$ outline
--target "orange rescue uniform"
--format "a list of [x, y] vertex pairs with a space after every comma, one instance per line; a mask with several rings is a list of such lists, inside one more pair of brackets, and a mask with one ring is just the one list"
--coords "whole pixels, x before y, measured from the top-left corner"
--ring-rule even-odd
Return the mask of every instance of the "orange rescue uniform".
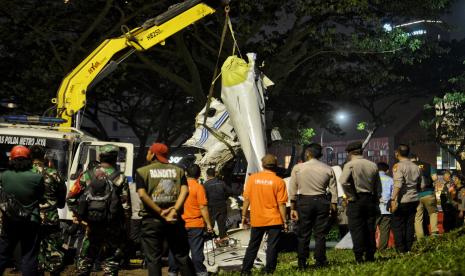
[[185, 228], [204, 228], [205, 224], [202, 215], [200, 211], [200, 206], [207, 206], [207, 199], [204, 187], [196, 180], [188, 177], [187, 183], [188, 181], [189, 194], [184, 204], [184, 212], [182, 217], [185, 222]]
[[283, 221], [279, 209], [279, 204], [285, 204], [288, 200], [288, 196], [286, 186], [284, 180], [271, 171], [266, 170], [253, 174], [248, 178], [243, 195], [245, 199], [250, 200], [250, 211], [251, 227], [260, 227], [267, 226], [282, 225]]

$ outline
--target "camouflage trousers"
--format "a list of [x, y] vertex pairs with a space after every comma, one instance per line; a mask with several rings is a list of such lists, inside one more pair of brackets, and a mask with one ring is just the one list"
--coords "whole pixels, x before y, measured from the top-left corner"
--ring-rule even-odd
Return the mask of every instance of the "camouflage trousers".
[[83, 241], [81, 250], [78, 257], [77, 264], [77, 275], [84, 276], [90, 275], [93, 266], [96, 261], [100, 261], [104, 275], [118, 275], [119, 265], [123, 257], [121, 247], [123, 239], [122, 234], [123, 233], [122, 229], [115, 228], [111, 228], [106, 225], [91, 225], [89, 228]]
[[49, 272], [53, 275], [58, 274], [63, 270], [64, 266], [64, 260], [63, 241], [60, 229], [58, 225], [47, 225], [41, 227], [41, 239], [40, 250], [38, 258], [39, 264], [39, 269], [44, 272]]

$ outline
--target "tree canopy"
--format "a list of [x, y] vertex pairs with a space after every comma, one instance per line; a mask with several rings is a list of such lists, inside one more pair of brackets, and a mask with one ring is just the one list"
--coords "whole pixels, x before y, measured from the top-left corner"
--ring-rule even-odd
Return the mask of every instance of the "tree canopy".
[[[429, 111], [429, 118], [421, 122], [422, 126], [430, 130], [430, 133], [436, 143], [439, 144], [444, 151], [449, 152], [460, 165], [463, 174], [465, 166], [465, 93], [465, 60], [461, 67], [462, 73], [456, 76], [451, 77], [449, 81], [450, 86], [450, 90], [448, 90], [441, 96], [434, 97], [431, 104], [425, 105], [425, 110]], [[462, 59], [465, 52], [462, 49]]]
[[[398, 70], [415, 64], [431, 54], [435, 47], [424, 47], [425, 42], [406, 35], [401, 29], [387, 32], [382, 28], [385, 23], [397, 24], [413, 19], [436, 19], [447, 7], [449, 0], [375, 1], [361, 0], [323, 1], [292, 0], [288, 1], [232, 1], [230, 13], [239, 47], [243, 54], [250, 51], [257, 52], [263, 72], [276, 83], [269, 96], [268, 108], [274, 111], [273, 125], [289, 130], [282, 132], [298, 136], [296, 129], [306, 128], [310, 117], [322, 126], [338, 131], [328, 112], [332, 107], [329, 101], [372, 98], [377, 102], [392, 94], [409, 96], [417, 92], [404, 85], [408, 79], [404, 70]], [[14, 95], [28, 114], [40, 114], [51, 106], [49, 99], [54, 97], [62, 78], [97, 46], [105, 38], [121, 35], [120, 27], [125, 24], [131, 28], [141, 25], [145, 20], [163, 12], [173, 2], [168, 0], [148, 2], [137, 0], [132, 1], [98, 0], [89, 2], [44, 0], [40, 1], [2, 1], [0, 8], [0, 32], [3, 38], [0, 43], [0, 70], [2, 74], [1, 96]], [[144, 136], [157, 134], [156, 139], [168, 139], [180, 129], [190, 132], [191, 128], [185, 128], [186, 120], [193, 124], [194, 115], [204, 105], [213, 72], [225, 13], [219, 12], [167, 40], [167, 44], [130, 57], [121, 68], [88, 93], [88, 118], [98, 120], [97, 112], [103, 112], [130, 126], [142, 142], [141, 129], [150, 123], [150, 133]], [[228, 35], [219, 61], [224, 60], [232, 51], [232, 38]], [[157, 111], [161, 106], [168, 109], [168, 120]], [[219, 85], [214, 92], [219, 95]], [[185, 102], [191, 102], [186, 110]]]

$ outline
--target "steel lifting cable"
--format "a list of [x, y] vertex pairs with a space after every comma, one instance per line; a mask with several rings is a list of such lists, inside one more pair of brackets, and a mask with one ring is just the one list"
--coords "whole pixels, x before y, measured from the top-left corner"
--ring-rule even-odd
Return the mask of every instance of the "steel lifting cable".
[[221, 75], [222, 72], [218, 73], [219, 61], [220, 61], [221, 53], [223, 48], [227, 30], [229, 29], [233, 38], [234, 43], [233, 50], [233, 56], [236, 48], [236, 46], [240, 55], [240, 51], [236, 41], [232, 27], [231, 21], [229, 15], [230, 8], [229, 5], [225, 7], [225, 19], [222, 32], [219, 49], [212, 79], [209, 90], [204, 116], [203, 123], [203, 127], [209, 131], [213, 136], [226, 145], [233, 156], [236, 154], [233, 148], [224, 138], [224, 134], [220, 133], [206, 125], [208, 111], [209, 111], [211, 103], [211, 99], [213, 96], [215, 83]]
[[[219, 76], [218, 74], [218, 70], [219, 62], [226, 34], [228, 27], [228, 23], [230, 7], [229, 6], [225, 6], [225, 19], [222, 32], [219, 49], [212, 79], [209, 90], [205, 112], [205, 114], [207, 114], [210, 107], [211, 101], [212, 95], [213, 97], [214, 87], [215, 83]], [[207, 125], [206, 124], [207, 116], [204, 116], [203, 126]]]
[[243, 58], [239, 47], [237, 41], [235, 37], [235, 34], [233, 29], [231, 20], [229, 16], [227, 18], [227, 22], [233, 41], [233, 51], [232, 55], [235, 55], [235, 51], [237, 48], [240, 57]]

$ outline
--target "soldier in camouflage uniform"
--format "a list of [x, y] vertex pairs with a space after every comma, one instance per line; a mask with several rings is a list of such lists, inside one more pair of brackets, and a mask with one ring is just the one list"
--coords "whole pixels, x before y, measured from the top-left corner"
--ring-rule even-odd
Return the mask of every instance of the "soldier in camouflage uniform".
[[37, 145], [30, 147], [31, 157], [33, 161], [33, 171], [42, 175], [44, 179], [45, 190], [44, 193], [44, 199], [39, 206], [40, 207], [41, 227], [41, 240], [39, 258], [39, 269], [43, 272], [50, 272], [51, 275], [59, 275], [63, 268], [63, 264], [64, 254], [62, 245], [63, 241], [60, 229], [59, 222], [58, 208], [63, 208], [65, 204], [66, 190], [66, 185], [55, 169], [45, 165], [45, 150], [42, 146]]
[[[87, 225], [87, 229], [83, 244], [78, 257], [77, 266], [77, 275], [89, 275], [93, 265], [97, 258], [102, 261], [102, 269], [106, 275], [118, 275], [119, 265], [123, 257], [122, 247], [125, 239], [125, 223], [130, 215], [129, 189], [126, 177], [121, 173], [115, 173], [118, 153], [118, 147], [110, 144], [99, 147], [100, 156], [100, 164], [91, 170], [84, 172], [80, 179], [79, 183], [81, 192], [77, 203], [82, 205], [85, 197], [85, 192], [93, 180], [93, 175], [97, 176], [104, 174], [111, 180], [112, 184], [115, 189], [115, 193], [118, 198], [118, 212], [108, 221], [102, 223], [86, 221], [79, 210], [80, 206], [74, 206], [78, 219]], [[68, 203], [72, 201], [68, 200]]]

